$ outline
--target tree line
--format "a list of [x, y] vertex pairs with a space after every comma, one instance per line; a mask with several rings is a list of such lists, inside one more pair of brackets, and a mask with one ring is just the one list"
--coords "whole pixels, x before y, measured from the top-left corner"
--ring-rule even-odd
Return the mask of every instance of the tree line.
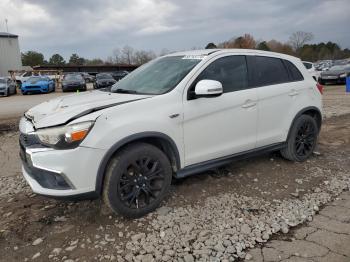
[[286, 54], [296, 56], [305, 61], [310, 61], [314, 62], [320, 60], [341, 59], [350, 58], [350, 49], [347, 48], [343, 49], [336, 43], [330, 41], [326, 43], [322, 42], [317, 44], [307, 44], [314, 39], [313, 33], [307, 32], [299, 31], [294, 33], [290, 36], [289, 41], [284, 43], [273, 39], [268, 41], [260, 40], [256, 40], [251, 34], [244, 34], [243, 36], [235, 37], [223, 42], [216, 44], [211, 42], [207, 44], [206, 48], [237, 48], [256, 49], [260, 50], [277, 52]]
[[28, 51], [21, 54], [22, 64], [25, 66], [48, 65], [102, 65], [115, 64], [140, 65], [145, 63], [157, 57], [156, 53], [152, 51], [137, 50], [127, 45], [122, 48], [118, 48], [114, 49], [113, 54], [106, 59], [105, 61], [99, 58], [89, 59], [84, 58], [75, 53], [71, 55], [68, 61], [65, 61], [62, 55], [58, 54], [54, 54], [46, 61], [42, 53], [35, 51]]
[[[320, 60], [339, 59], [350, 58], [350, 50], [347, 48], [343, 49], [336, 43], [330, 41], [326, 43], [322, 42], [317, 44], [309, 44], [314, 38], [313, 34], [309, 32], [298, 31], [292, 34], [287, 42], [284, 43], [273, 39], [268, 41], [255, 39], [252, 35], [248, 34], [241, 36], [232, 38], [226, 41], [216, 44], [212, 42], [207, 44], [206, 48], [239, 48], [254, 49], [277, 52], [291, 55], [299, 57], [303, 60], [314, 62]], [[42, 53], [34, 51], [28, 51], [21, 54], [22, 60], [22, 64], [25, 66], [48, 65], [101, 65], [116, 64], [141, 65], [159, 56], [153, 51], [139, 50], [127, 45], [122, 48], [118, 48], [114, 49], [112, 55], [105, 60], [99, 58], [89, 59], [84, 58], [75, 53], [71, 55], [67, 62], [60, 54], [54, 54], [46, 61]], [[161, 56], [171, 52], [164, 48], [159, 54]]]

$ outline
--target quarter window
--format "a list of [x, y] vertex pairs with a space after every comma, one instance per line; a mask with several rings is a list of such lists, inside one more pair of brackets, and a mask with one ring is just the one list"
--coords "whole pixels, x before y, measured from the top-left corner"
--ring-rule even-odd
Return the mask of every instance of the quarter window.
[[203, 71], [200, 74], [196, 80], [195, 83], [205, 79], [210, 80], [215, 80], [221, 82], [223, 89], [224, 93], [232, 92], [248, 88], [248, 74], [246, 60], [245, 56], [228, 56], [217, 59], [213, 62]]
[[255, 69], [254, 67], [255, 75], [255, 81], [257, 86], [263, 86], [283, 83], [288, 82], [289, 82], [289, 78], [288, 73], [281, 59], [277, 58], [258, 56], [256, 56], [255, 61]]
[[301, 73], [296, 67], [295, 65], [290, 62], [291, 61], [284, 60], [284, 61], [288, 68], [292, 79], [292, 81], [302, 81], [304, 79]]

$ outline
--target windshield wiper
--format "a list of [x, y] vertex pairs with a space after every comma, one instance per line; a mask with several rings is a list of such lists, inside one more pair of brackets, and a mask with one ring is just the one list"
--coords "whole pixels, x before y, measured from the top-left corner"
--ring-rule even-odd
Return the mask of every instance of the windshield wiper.
[[138, 92], [134, 90], [132, 90], [117, 88], [119, 89], [117, 89], [112, 92], [117, 93], [133, 94], [137, 94]]

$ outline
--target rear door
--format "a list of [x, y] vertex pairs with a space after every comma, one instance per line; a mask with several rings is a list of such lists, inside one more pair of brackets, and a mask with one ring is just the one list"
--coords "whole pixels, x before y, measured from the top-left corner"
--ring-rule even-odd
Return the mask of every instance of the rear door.
[[[256, 90], [250, 88], [246, 58], [244, 55], [226, 55], [211, 62], [196, 78], [184, 95], [184, 134], [185, 164], [189, 165], [226, 156], [255, 148], [256, 138], [257, 110], [257, 97]], [[204, 79], [220, 81], [223, 85], [224, 93], [218, 97], [202, 98], [194, 98], [189, 95], [193, 92], [197, 82]]]
[[254, 57], [252, 62], [254, 74], [254, 85], [256, 86], [258, 99], [258, 111], [257, 148], [285, 141], [286, 126], [290, 118], [289, 116], [294, 110], [294, 105], [299, 94], [299, 90], [298, 84], [291, 82], [288, 70], [283, 60], [277, 57], [261, 56], [260, 55]]

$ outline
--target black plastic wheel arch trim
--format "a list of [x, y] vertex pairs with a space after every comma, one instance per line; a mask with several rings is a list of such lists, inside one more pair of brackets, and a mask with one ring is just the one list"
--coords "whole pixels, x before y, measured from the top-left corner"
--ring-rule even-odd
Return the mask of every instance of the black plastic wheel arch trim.
[[176, 166], [178, 170], [181, 168], [179, 152], [175, 142], [167, 135], [163, 133], [157, 132], [143, 132], [131, 135], [115, 143], [107, 152], [104, 156], [99, 166], [96, 179], [96, 186], [95, 184], [96, 189], [95, 191], [99, 194], [103, 193], [102, 192], [105, 173], [108, 164], [111, 158], [120, 148], [129, 143], [140, 140], [140, 139], [155, 138], [166, 140], [168, 142], [169, 142], [175, 155]]
[[317, 107], [312, 106], [304, 108], [297, 113], [292, 122], [289, 129], [287, 137], [287, 142], [290, 136], [291, 130], [296, 120], [302, 115], [306, 112], [312, 110], [316, 111], [318, 113], [321, 120], [318, 126], [319, 130], [317, 131], [320, 132], [322, 124], [322, 115], [320, 111]]

